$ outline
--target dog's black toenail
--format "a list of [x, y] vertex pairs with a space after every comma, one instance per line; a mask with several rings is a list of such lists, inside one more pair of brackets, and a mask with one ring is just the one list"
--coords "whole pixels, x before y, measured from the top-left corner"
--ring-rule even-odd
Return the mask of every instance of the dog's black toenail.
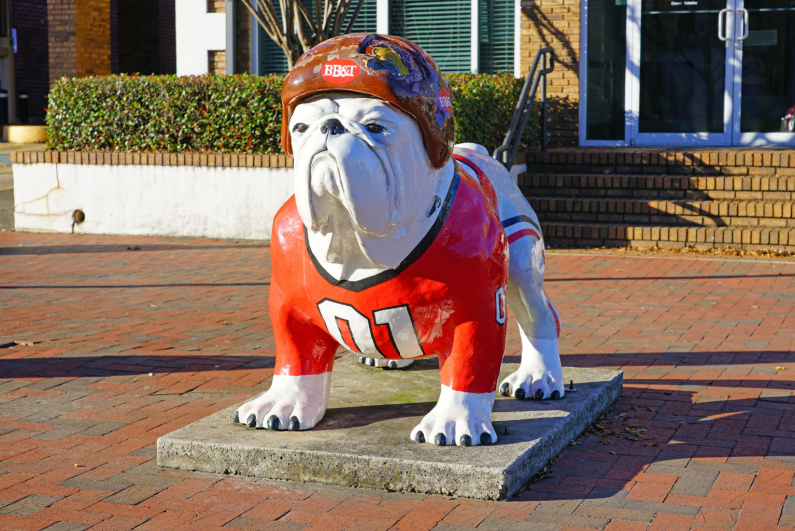
[[278, 430], [280, 423], [280, 421], [278, 417], [274, 415], [271, 415], [267, 420], [266, 425], [267, 429], [272, 430]]
[[480, 441], [482, 445], [491, 445], [493, 441], [492, 440], [492, 436], [487, 432], [483, 432], [480, 437]]
[[236, 411], [233, 418], [233, 422], [235, 423], [239, 423], [239, 413], [240, 412]]
[[515, 391], [515, 398], [521, 400], [525, 399], [525, 392], [523, 388], [520, 388]]
[[560, 399], [561, 396], [559, 391], [556, 390], [552, 392], [551, 397], [554, 400]]
[[465, 434], [460, 437], [459, 444], [461, 446], [471, 446], [472, 443], [470, 435], [466, 434]]
[[293, 431], [298, 431], [300, 428], [300, 423], [299, 419], [295, 416], [292, 416], [289, 421], [288, 424], [288, 430]]
[[445, 446], [446, 444], [446, 439], [445, 435], [441, 433], [437, 433], [434, 437], [434, 444], [438, 446]]
[[540, 400], [544, 398], [544, 391], [540, 389], [538, 389], [535, 394], [535, 398], [536, 400]]
[[249, 415], [247, 419], [246, 424], [248, 427], [252, 428], [256, 427], [256, 415], [252, 413], [252, 414]]
[[501, 385], [500, 390], [500, 395], [506, 397], [510, 396], [510, 385], [507, 381]]
[[425, 443], [425, 439], [424, 434], [422, 431], [418, 431], [415, 436], [415, 439], [417, 443]]

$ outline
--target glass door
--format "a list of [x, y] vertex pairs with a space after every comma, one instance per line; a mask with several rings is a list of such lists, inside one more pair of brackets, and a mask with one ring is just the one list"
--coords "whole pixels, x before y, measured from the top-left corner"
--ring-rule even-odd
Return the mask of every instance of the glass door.
[[795, 145], [795, 0], [632, 0], [628, 0], [627, 19], [627, 122], [625, 136], [631, 144], [663, 146]]
[[628, 43], [633, 41], [632, 53], [628, 53], [628, 70], [633, 88], [629, 102], [634, 118], [629, 125], [628, 136], [634, 144], [663, 146], [710, 145], [728, 145], [732, 142], [733, 98], [733, 81], [735, 74], [734, 47], [729, 45], [735, 32], [733, 12], [735, 0], [630, 0], [628, 19]]
[[736, 65], [733, 86], [737, 112], [733, 118], [733, 143], [737, 145], [795, 145], [795, 0], [739, 0], [734, 12], [735, 30], [732, 46]]

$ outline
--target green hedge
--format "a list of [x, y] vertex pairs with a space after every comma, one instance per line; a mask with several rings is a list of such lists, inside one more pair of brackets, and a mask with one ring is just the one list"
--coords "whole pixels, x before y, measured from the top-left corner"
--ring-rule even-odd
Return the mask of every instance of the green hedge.
[[[281, 105], [280, 92], [283, 76], [210, 76], [113, 76], [79, 78], [62, 78], [51, 88], [47, 117], [49, 150], [76, 150], [244, 152], [280, 152]], [[453, 86], [453, 103], [457, 126], [456, 142], [476, 142], [484, 145], [491, 151], [501, 144], [521, 89], [521, 82], [508, 75], [488, 75], [456, 74], [448, 76]], [[524, 139], [533, 144], [538, 124], [530, 123]]]
[[[488, 74], [447, 74], [453, 88], [453, 105], [456, 122], [456, 143], [467, 142], [476, 142], [486, 147], [490, 154], [502, 144], [511, 120], [525, 79], [517, 79], [509, 74], [492, 75]], [[522, 140], [528, 146], [539, 145], [540, 126], [538, 120], [529, 119]]]

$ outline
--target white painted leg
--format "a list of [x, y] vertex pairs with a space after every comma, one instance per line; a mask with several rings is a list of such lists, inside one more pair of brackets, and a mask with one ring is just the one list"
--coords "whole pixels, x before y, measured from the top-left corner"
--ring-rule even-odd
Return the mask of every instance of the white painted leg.
[[522, 399], [562, 398], [565, 394], [565, 388], [562, 375], [562, 369], [558, 349], [558, 339], [537, 339], [531, 340], [522, 332], [522, 357], [519, 369], [507, 377], [500, 385], [500, 395], [505, 396], [511, 396]]
[[503, 381], [500, 387], [500, 394], [520, 398], [555, 398], [564, 396], [561, 366], [558, 350], [559, 316], [544, 292], [543, 283], [545, 268], [543, 239], [538, 218], [509, 173], [495, 160], [481, 154], [460, 149], [474, 147], [470, 145], [457, 145], [456, 149], [467, 158], [475, 162], [488, 177], [497, 195], [499, 213], [510, 245], [508, 303], [520, 325], [523, 349], [520, 369]]
[[491, 416], [495, 393], [472, 393], [456, 391], [442, 384], [439, 400], [436, 405], [412, 431], [410, 437], [416, 442], [424, 442], [433, 443], [440, 446], [449, 445], [465, 446], [496, 443], [497, 437], [491, 421]]
[[274, 375], [270, 389], [265, 393], [242, 405], [235, 413], [234, 422], [243, 423], [250, 427], [284, 430], [306, 430], [315, 426], [324, 416], [328, 403], [331, 379], [331, 372], [315, 375], [294, 376], [282, 375]]

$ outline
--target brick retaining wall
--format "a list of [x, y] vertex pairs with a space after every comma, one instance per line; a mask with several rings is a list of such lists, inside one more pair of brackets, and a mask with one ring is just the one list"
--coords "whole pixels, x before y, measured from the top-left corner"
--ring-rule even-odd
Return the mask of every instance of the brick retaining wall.
[[96, 164], [119, 165], [197, 166], [222, 167], [238, 167], [293, 168], [293, 159], [283, 154], [203, 153], [146, 153], [55, 151], [19, 151], [12, 154], [12, 163], [25, 164], [36, 163]]

